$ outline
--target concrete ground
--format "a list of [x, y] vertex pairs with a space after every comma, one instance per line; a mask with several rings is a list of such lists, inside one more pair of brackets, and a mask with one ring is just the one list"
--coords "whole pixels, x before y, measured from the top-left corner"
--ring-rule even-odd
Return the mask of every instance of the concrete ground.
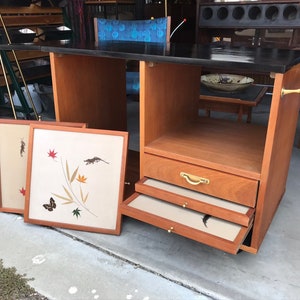
[[[51, 299], [65, 300], [72, 299], [78, 300], [93, 299], [111, 300], [132, 299], [152, 300], [201, 299], [252, 299], [293, 300], [299, 299], [300, 291], [300, 203], [299, 199], [300, 185], [300, 149], [295, 147], [293, 151], [286, 192], [258, 254], [254, 255], [242, 251], [237, 255], [231, 255], [177, 235], [170, 234], [160, 229], [124, 216], [121, 235], [117, 236], [24, 224], [22, 216], [0, 212], [0, 256], [6, 267], [15, 266], [20, 274], [26, 273], [28, 278], [34, 278], [30, 283], [37, 291]], [[253, 113], [253, 122], [264, 121], [268, 106], [262, 105]], [[139, 147], [132, 139], [131, 147]], [[136, 103], [129, 104], [136, 107]], [[298, 141], [298, 130], [296, 140]]]
[[299, 299], [300, 291], [300, 258], [299, 254], [300, 244], [300, 205], [299, 198], [300, 184], [299, 180], [300, 150], [295, 148], [292, 158], [286, 193], [258, 254], [254, 255], [244, 252], [234, 256], [179, 236], [173, 235], [154, 227], [129, 218], [124, 218], [121, 236], [115, 236], [62, 229], [55, 229], [24, 223], [22, 216], [0, 212], [0, 255], [6, 267], [15, 266], [20, 274], [26, 273], [28, 278], [34, 278], [30, 283], [37, 291], [51, 299], [65, 300], [72, 299], [81, 300], [90, 299], [117, 300], [126, 299], [159, 300], [168, 299], [172, 300], [179, 299], [257, 299], [288, 300]]

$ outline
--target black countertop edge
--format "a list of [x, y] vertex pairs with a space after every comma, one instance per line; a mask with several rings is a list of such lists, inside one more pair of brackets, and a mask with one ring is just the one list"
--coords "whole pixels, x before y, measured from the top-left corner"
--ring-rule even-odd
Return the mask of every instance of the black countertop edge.
[[36, 50], [41, 51], [41, 45], [32, 43], [25, 43], [19, 44], [15, 43], [17, 44], [0, 44], [0, 50]]
[[42, 46], [40, 50], [47, 52], [51, 52], [59, 54], [85, 55], [89, 56], [108, 57], [121, 59], [143, 61], [154, 62], [169, 63], [184, 64], [205, 67], [205, 68], [224, 69], [250, 71], [260, 73], [267, 73], [271, 72], [280, 73], [284, 73], [290, 69], [294, 65], [298, 64], [300, 61], [300, 51], [299, 54], [299, 58], [292, 60], [285, 64], [280, 63], [276, 58], [273, 59], [271, 64], [265, 63], [241, 61], [237, 61], [215, 60], [207, 57], [201, 58], [202, 57], [181, 56], [175, 53], [169, 54], [168, 53], [160, 54], [126, 52], [123, 52], [111, 50], [101, 50], [73, 48], [63, 48], [47, 46]]
[[184, 64], [200, 66], [207, 68], [230, 69], [266, 73], [271, 72], [280, 73], [284, 73], [292, 67], [300, 62], [300, 51], [269, 48], [261, 48], [225, 47], [221, 48], [194, 44], [186, 44], [174, 43], [166, 44], [122, 42], [110, 41], [102, 42], [98, 44], [94, 42], [81, 42], [67, 41], [64, 43], [57, 41], [37, 44], [33, 43], [21, 44], [0, 44], [0, 50], [39, 50], [43, 52], [51, 52], [61, 54], [83, 55], [145, 61]]
[[[54, 49], [50, 47], [42, 47], [42, 51], [52, 52], [58, 54], [81, 55], [100, 57], [104, 57], [120, 59], [142, 61], [158, 63], [172, 63], [192, 65], [197, 66], [217, 68], [226, 68], [224, 69], [233, 68], [234, 70], [234, 64], [226, 62], [222, 62], [222, 63], [204, 59], [185, 57], [181, 57], [167, 56], [146, 54], [126, 53], [121, 53], [117, 51], [100, 51], [102, 52], [87, 51], [85, 50], [84, 52], [79, 49]], [[248, 65], [244, 67], [248, 70], [258, 71], [265, 72], [266, 70], [263, 66], [260, 70], [257, 66], [253, 67]], [[272, 71], [275, 72], [284, 73], [286, 69], [279, 66], [276, 69], [272, 68]], [[237, 63], [236, 69], [241, 69], [241, 63]]]

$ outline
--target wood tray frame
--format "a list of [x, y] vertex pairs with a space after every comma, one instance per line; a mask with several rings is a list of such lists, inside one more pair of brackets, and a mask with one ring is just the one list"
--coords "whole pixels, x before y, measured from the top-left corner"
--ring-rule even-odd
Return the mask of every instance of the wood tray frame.
[[0, 119], [0, 212], [7, 212], [23, 214], [24, 212], [25, 200], [26, 174], [30, 124], [48, 124], [52, 126], [67, 126], [84, 128], [88, 125], [84, 123], [58, 122], [50, 121], [20, 120], [12, 119]]
[[31, 125], [30, 130], [30, 138], [28, 162], [24, 220], [29, 223], [102, 233], [120, 234], [121, 222], [121, 217], [119, 206], [123, 199], [127, 150], [128, 146], [128, 132], [82, 128], [58, 127], [50, 127], [46, 125]]

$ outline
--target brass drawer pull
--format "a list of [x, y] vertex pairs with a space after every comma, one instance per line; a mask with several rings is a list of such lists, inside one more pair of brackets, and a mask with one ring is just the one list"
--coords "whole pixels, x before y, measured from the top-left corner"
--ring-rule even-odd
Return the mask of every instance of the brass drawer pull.
[[194, 175], [188, 174], [184, 172], [181, 172], [180, 175], [182, 177], [190, 184], [193, 185], [205, 184], [209, 184], [210, 182], [210, 180], [206, 178], [200, 177]]
[[174, 229], [174, 227], [170, 227], [168, 230], [168, 233], [172, 233]]
[[285, 89], [283, 88], [281, 92], [281, 95], [282, 97], [288, 94], [294, 93], [298, 93], [299, 94], [300, 93], [300, 89], [291, 90], [287, 89]]

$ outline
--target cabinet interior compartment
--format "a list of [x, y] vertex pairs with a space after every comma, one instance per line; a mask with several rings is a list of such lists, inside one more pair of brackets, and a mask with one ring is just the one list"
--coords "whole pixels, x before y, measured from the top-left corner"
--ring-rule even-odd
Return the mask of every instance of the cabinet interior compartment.
[[144, 152], [150, 154], [208, 168], [251, 179], [258, 180], [260, 179], [265, 142], [266, 132], [266, 127], [262, 125], [250, 124], [243, 123], [241, 124], [232, 121], [200, 117], [194, 121], [187, 122], [182, 126], [168, 131], [157, 138], [151, 140], [145, 145]]

